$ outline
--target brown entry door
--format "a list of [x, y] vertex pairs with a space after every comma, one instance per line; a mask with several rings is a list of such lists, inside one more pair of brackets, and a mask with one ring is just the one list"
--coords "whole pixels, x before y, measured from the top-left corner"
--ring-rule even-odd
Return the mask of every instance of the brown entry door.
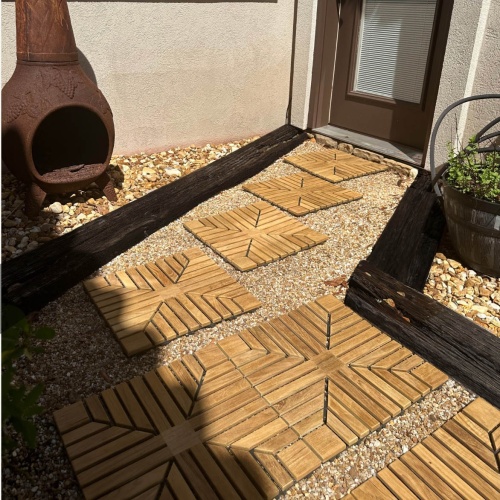
[[429, 134], [436, 98], [451, 12], [452, 0], [338, 0], [340, 9], [338, 40], [329, 123], [339, 127], [423, 150]]

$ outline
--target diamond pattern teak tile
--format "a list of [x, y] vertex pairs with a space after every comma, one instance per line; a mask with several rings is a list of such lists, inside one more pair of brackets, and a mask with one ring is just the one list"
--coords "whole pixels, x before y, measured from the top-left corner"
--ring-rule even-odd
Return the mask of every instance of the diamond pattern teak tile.
[[469, 405], [460, 413], [409, 451], [353, 491], [346, 499], [364, 499], [369, 498], [390, 500], [398, 498], [409, 499], [423, 498], [428, 499], [454, 498], [483, 499], [500, 498], [500, 475], [499, 444], [494, 437], [500, 433], [500, 410], [481, 399], [477, 399]]
[[120, 343], [126, 354], [130, 356], [146, 350], [202, 328], [256, 309], [262, 304], [198, 248], [193, 248], [157, 261], [106, 276], [87, 280], [84, 284], [86, 290]]
[[285, 315], [221, 340], [181, 359], [55, 412], [54, 417], [73, 467], [86, 498], [192, 498], [272, 498], [358, 440], [387, 422], [411, 404], [447, 380], [444, 374], [372, 326], [332, 296], [325, 296]]
[[296, 174], [264, 182], [245, 184], [243, 189], [252, 193], [289, 212], [293, 215], [299, 216], [322, 209], [353, 201], [362, 198], [362, 194], [357, 192], [342, 188], [334, 185], [317, 177], [305, 173], [303, 174]]
[[183, 225], [192, 233], [240, 271], [247, 271], [299, 252], [326, 241], [328, 237], [311, 229], [265, 202], [260, 202], [213, 216], [187, 222]]
[[331, 182], [337, 182], [380, 172], [387, 170], [387, 166], [366, 160], [338, 150], [330, 149], [326, 151], [305, 153], [298, 155], [285, 157], [285, 161], [299, 168], [319, 177]]

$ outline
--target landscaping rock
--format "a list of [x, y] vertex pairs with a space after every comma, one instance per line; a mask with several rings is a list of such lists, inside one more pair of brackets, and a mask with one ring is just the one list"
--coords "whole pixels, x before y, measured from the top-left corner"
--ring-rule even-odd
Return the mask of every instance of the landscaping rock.
[[317, 133], [315, 137], [317, 144], [336, 149], [338, 148], [338, 141], [326, 136], [318, 134]]
[[424, 291], [424, 293], [450, 308], [476, 322], [496, 335], [500, 337], [500, 322], [499, 318], [500, 304], [500, 280], [484, 275], [477, 274], [474, 270], [468, 269], [455, 259], [447, 258], [445, 254], [439, 252], [435, 256]]
[[354, 148], [353, 153], [355, 156], [377, 163], [379, 163], [385, 158], [381, 155], [373, 152], [358, 148]]
[[59, 214], [63, 212], [63, 208], [60, 202], [54, 202], [49, 206], [49, 210], [53, 213], [55, 214]]
[[[169, 150], [151, 154], [120, 155], [112, 157], [107, 171], [113, 180], [118, 200], [112, 203], [104, 197], [102, 192], [94, 185], [85, 190], [59, 195], [48, 195], [39, 216], [31, 220], [26, 217], [23, 212], [24, 206], [25, 186], [7, 171], [2, 176], [2, 213], [4, 219], [2, 223], [2, 259], [5, 261], [28, 250], [30, 242], [36, 240], [40, 244], [53, 239], [45, 236], [55, 229], [55, 238], [59, 234], [65, 234], [75, 228], [130, 202], [135, 200], [157, 188], [167, 184], [206, 165], [210, 162], [237, 150], [258, 137], [216, 145], [209, 144], [199, 147], [193, 145], [184, 148], [176, 147]], [[7, 244], [9, 230], [23, 230], [29, 227], [31, 233], [34, 226], [44, 237], [38, 237], [30, 234], [30, 240], [20, 245], [21, 237], [12, 245]]]
[[341, 151], [351, 154], [353, 153], [354, 149], [354, 148], [351, 144], [343, 143], [339, 143], [338, 145], [338, 149]]

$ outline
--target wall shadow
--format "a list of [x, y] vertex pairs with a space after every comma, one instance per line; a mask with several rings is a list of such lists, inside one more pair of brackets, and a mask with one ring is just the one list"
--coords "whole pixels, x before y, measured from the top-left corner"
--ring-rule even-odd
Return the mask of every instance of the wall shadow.
[[97, 79], [94, 71], [91, 64], [83, 52], [78, 48], [77, 49], [78, 53], [78, 57], [79, 63], [82, 69], [88, 78], [97, 86]]

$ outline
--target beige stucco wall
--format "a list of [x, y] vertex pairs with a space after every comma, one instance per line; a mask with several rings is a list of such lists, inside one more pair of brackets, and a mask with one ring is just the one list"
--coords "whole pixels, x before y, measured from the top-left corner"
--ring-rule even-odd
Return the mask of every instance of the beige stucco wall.
[[292, 98], [290, 120], [293, 125], [303, 129], [307, 128], [311, 87], [312, 70], [317, 13], [317, 0], [299, 0], [297, 8], [297, 15], [294, 56], [293, 73], [293, 81]]
[[[158, 150], [174, 145], [202, 144], [263, 134], [284, 124], [288, 105], [294, 6], [291, 0], [278, 0], [274, 2], [164, 2], [68, 2], [78, 48], [89, 61], [100, 88], [108, 100], [114, 113], [116, 133], [115, 154]], [[14, 2], [2, 2], [2, 85], [9, 79], [15, 66], [15, 25]]]
[[[285, 123], [289, 96], [294, 5], [293, 0], [278, 0], [274, 2], [186, 2], [182, 3], [144, 2], [68, 2], [78, 48], [87, 60], [114, 112], [116, 131], [115, 154], [158, 150], [174, 145], [201, 144], [253, 136], [267, 132]], [[499, 32], [500, 0], [455, 0], [435, 114], [435, 119], [449, 103], [473, 93], [499, 91], [500, 37]], [[306, 128], [309, 106], [317, 6], [317, 0], [298, 0], [293, 76], [291, 123], [302, 128]], [[2, 84], [8, 80], [15, 66], [15, 27], [14, 2], [2, 2]], [[466, 138], [485, 121], [484, 106], [472, 105], [457, 113], [461, 135]], [[456, 120], [452, 117], [442, 127], [437, 154], [438, 161], [445, 158], [446, 146]], [[499, 114], [499, 109], [489, 107], [487, 115]]]
[[[434, 122], [447, 106], [460, 99], [471, 95], [487, 93], [500, 93], [500, 27], [498, 23], [500, 16], [500, 0], [455, 0], [435, 112]], [[449, 114], [441, 126], [436, 140], [436, 164], [438, 165], [445, 161], [447, 156], [447, 143], [452, 142], [462, 144], [490, 120], [495, 116], [500, 116], [500, 100], [487, 102], [488, 104], [475, 103], [457, 108]], [[429, 166], [429, 156], [427, 156], [427, 166]]]
[[[480, 33], [482, 39], [480, 49], [477, 66], [474, 77], [472, 95], [493, 93], [500, 94], [500, 0], [491, 0], [484, 28]], [[477, 132], [490, 121], [496, 117], [500, 117], [500, 99], [493, 100], [479, 101], [474, 104], [470, 104], [464, 129], [463, 138], [466, 140]]]

